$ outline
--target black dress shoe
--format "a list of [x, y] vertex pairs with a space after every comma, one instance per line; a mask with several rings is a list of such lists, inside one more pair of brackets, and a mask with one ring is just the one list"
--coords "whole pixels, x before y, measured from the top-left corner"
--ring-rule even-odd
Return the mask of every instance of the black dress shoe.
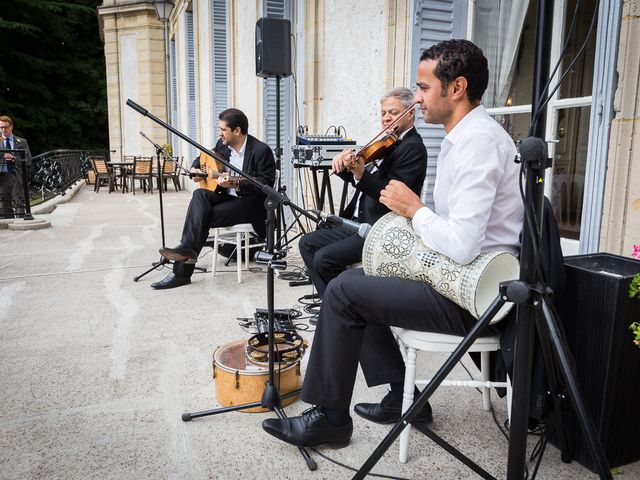
[[326, 417], [322, 407], [313, 407], [303, 412], [301, 416], [281, 419], [265, 419], [262, 424], [264, 430], [277, 438], [293, 445], [302, 447], [313, 446], [321, 444], [329, 444], [333, 449], [342, 448], [347, 446], [353, 431], [353, 424], [351, 419], [344, 425], [336, 426], [330, 423]]
[[[384, 424], [396, 423], [402, 415], [402, 402], [398, 400], [389, 392], [379, 403], [359, 403], [354, 406], [354, 411], [360, 416], [375, 423]], [[425, 425], [432, 423], [433, 419], [431, 406], [428, 402], [426, 405], [413, 420], [411, 423], [414, 425], [420, 424]]]
[[161, 280], [157, 282], [151, 284], [151, 287], [155, 289], [167, 289], [179, 287], [184, 285], [191, 284], [190, 277], [178, 276], [172, 273]]
[[189, 263], [194, 264], [197, 259], [197, 254], [194, 250], [186, 247], [182, 244], [172, 248], [165, 247], [159, 250], [159, 253], [165, 258], [171, 261], [178, 262]]

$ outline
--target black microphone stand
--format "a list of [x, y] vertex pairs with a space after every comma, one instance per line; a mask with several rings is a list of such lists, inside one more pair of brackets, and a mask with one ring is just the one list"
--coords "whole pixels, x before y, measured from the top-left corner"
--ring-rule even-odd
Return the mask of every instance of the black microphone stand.
[[[159, 196], [160, 218], [162, 244], [162, 248], [166, 248], [165, 238], [165, 234], [163, 206], [163, 194], [162, 189], [163, 185], [162, 168], [160, 160], [160, 154], [164, 155], [165, 159], [173, 160], [172, 159], [171, 155], [158, 144], [149, 138], [143, 131], [138, 132], [156, 148], [157, 173], [157, 177]], [[143, 277], [152, 271], [162, 269], [166, 265], [170, 265], [172, 262], [161, 255], [159, 262], [153, 262], [151, 268], [150, 268], [141, 274], [133, 278], [133, 282], [137, 282]], [[198, 270], [206, 272], [206, 269], [199, 267], [194, 267]]]
[[[523, 140], [520, 147], [520, 154], [525, 173], [526, 196], [519, 279], [501, 283], [497, 297], [434, 376], [430, 382], [353, 477], [353, 479], [363, 479], [401, 433], [425, 406], [430, 397], [483, 331], [505, 302], [517, 304], [516, 333], [514, 352], [513, 391], [509, 436], [507, 480], [520, 480], [525, 478], [525, 471], [529, 407], [534, 341], [536, 337], [536, 327], [543, 346], [553, 354], [545, 356], [546, 369], [557, 368], [567, 389], [567, 395], [577, 416], [587, 443], [594, 457], [599, 476], [604, 479], [612, 478], [604, 452], [588, 413], [579, 384], [572, 369], [573, 360], [551, 302], [550, 292], [545, 289], [539, 277], [534, 247], [540, 243], [543, 212], [545, 169], [551, 167], [551, 161], [547, 158], [546, 145], [542, 139], [543, 123], [537, 121], [548, 70], [544, 60], [549, 58], [549, 35], [546, 29], [550, 28], [553, 0], [539, 0], [537, 7], [537, 23], [533, 97], [531, 117], [534, 121], [529, 137]], [[491, 475], [425, 426], [419, 430], [483, 478], [494, 479]]]
[[[167, 124], [133, 101], [128, 99], [126, 104], [135, 110], [176, 135], [196, 148], [212, 157], [259, 189], [266, 195], [265, 206], [267, 213], [267, 254], [263, 257], [268, 264], [267, 279], [268, 333], [268, 378], [261, 401], [252, 403], [192, 413], [186, 412], [181, 417], [184, 422], [189, 421], [195, 418], [251, 408], [259, 406], [274, 411], [279, 418], [287, 418], [281, 406], [281, 396], [278, 388], [274, 380], [274, 347], [275, 343], [274, 334], [274, 270], [282, 267], [279, 253], [275, 251], [276, 211], [280, 205], [285, 205], [315, 221], [315, 216], [294, 204], [284, 195], [272, 187], [257, 180], [231, 164], [221, 155], [204, 147], [173, 127]], [[310, 470], [315, 470], [318, 466], [303, 446], [298, 448]], [[284, 398], [296, 395], [298, 391], [287, 393]]]

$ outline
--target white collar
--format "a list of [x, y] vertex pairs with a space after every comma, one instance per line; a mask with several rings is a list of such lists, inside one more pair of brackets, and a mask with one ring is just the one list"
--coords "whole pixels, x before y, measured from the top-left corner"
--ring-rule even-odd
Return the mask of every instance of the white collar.
[[445, 137], [446, 140], [453, 144], [460, 136], [466, 133], [466, 126], [470, 123], [474, 121], [482, 116], [487, 116], [486, 110], [483, 105], [478, 105], [473, 109], [466, 114]]
[[235, 150], [235, 148], [231, 148], [232, 153], [234, 153], [238, 156], [244, 156], [246, 148], [248, 136], [246, 136], [242, 146], [240, 149], [241, 150]]

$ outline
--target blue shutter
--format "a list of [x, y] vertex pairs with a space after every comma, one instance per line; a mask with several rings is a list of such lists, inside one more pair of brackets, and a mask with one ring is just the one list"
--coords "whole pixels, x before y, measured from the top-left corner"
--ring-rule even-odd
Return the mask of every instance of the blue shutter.
[[[291, 174], [291, 117], [290, 113], [291, 105], [291, 88], [290, 77], [280, 79], [280, 143], [282, 150], [281, 177], [283, 184], [287, 185]], [[276, 103], [276, 78], [268, 78], [263, 81], [263, 102], [265, 142], [274, 149], [276, 148], [276, 117], [278, 105]], [[263, 15], [269, 17], [291, 19], [291, 0], [266, 0], [263, 4]]]
[[212, 48], [213, 56], [213, 109], [214, 131], [219, 114], [224, 110], [228, 108], [228, 86], [227, 82], [228, 76], [227, 37], [227, 0], [212, 0], [211, 4], [212, 16], [212, 24], [211, 28], [213, 33], [212, 38], [213, 44]]
[[611, 123], [614, 116], [614, 99], [617, 81], [617, 72], [616, 68], [622, 9], [622, 2], [615, 0], [602, 0], [599, 5], [594, 72], [592, 91], [592, 104], [590, 113], [588, 154], [587, 154], [579, 250], [581, 254], [599, 251], [607, 167]]
[[[421, 52], [427, 48], [441, 41], [453, 38], [465, 38], [467, 0], [417, 0], [415, 4], [412, 50], [411, 84], [415, 85], [417, 68]], [[427, 175], [428, 181], [426, 202], [429, 207], [433, 208], [433, 187], [435, 179], [437, 157], [440, 151], [440, 146], [445, 134], [443, 127], [439, 125], [431, 125], [425, 124], [419, 111], [417, 115], [416, 127], [423, 139], [428, 151], [428, 158]]]
[[[187, 128], [188, 132], [188, 136], [192, 139], [196, 139], [196, 99], [195, 66], [194, 37], [193, 16], [193, 12], [186, 12], [185, 16], [187, 48], [187, 98], [188, 120]], [[198, 153], [195, 147], [189, 144], [189, 163]]]
[[[175, 127], [179, 126], [178, 117], [178, 108], [177, 85], [176, 51], [176, 47], [175, 38], [172, 38], [170, 42], [170, 62], [171, 102], [171, 115], [170, 124]], [[181, 143], [176, 135], [172, 133], [171, 136], [171, 142], [174, 150], [173, 155], [180, 155], [180, 147]]]

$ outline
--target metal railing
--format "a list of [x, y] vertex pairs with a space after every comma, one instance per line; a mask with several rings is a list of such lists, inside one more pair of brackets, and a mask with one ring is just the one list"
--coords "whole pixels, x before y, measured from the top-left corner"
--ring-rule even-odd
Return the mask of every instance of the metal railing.
[[86, 177], [87, 171], [91, 168], [89, 158], [93, 156], [101, 156], [110, 161], [110, 150], [53, 150], [33, 157], [29, 177], [29, 190], [31, 203], [46, 200], [56, 195], [64, 195], [66, 190], [77, 181]]

